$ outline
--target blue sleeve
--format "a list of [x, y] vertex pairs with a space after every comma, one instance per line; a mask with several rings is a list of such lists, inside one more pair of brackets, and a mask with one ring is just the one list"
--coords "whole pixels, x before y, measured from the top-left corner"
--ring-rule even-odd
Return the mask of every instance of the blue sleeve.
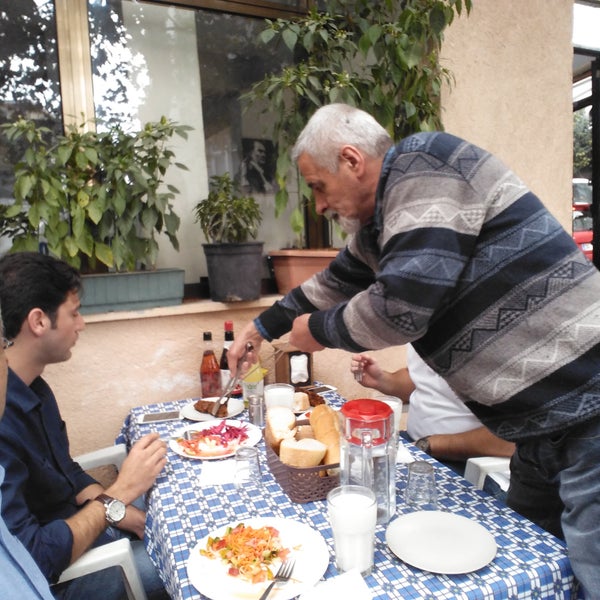
[[42, 525], [30, 510], [26, 502], [23, 491], [28, 479], [28, 470], [25, 464], [11, 453], [6, 451], [4, 443], [0, 440], [0, 455], [5, 471], [5, 477], [2, 487], [2, 515], [10, 531], [17, 537], [30, 553], [44, 575], [52, 583], [56, 582], [65, 568], [70, 565], [73, 542], [72, 533], [64, 519], [56, 519]]

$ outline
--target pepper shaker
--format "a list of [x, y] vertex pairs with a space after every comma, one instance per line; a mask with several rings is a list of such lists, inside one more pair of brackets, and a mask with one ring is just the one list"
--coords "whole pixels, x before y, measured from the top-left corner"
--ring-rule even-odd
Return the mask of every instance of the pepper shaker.
[[258, 427], [264, 427], [265, 424], [264, 419], [264, 414], [265, 410], [263, 397], [258, 395], [250, 395], [248, 398], [248, 406], [249, 416], [250, 422]]

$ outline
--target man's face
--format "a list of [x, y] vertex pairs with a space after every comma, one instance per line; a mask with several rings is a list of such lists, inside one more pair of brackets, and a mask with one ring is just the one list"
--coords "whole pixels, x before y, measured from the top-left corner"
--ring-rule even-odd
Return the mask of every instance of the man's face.
[[44, 347], [46, 364], [61, 362], [68, 360], [71, 356], [71, 350], [77, 341], [79, 332], [83, 330], [85, 325], [82, 315], [79, 313], [80, 305], [80, 300], [77, 292], [69, 292], [65, 300], [58, 308], [55, 323], [45, 336]]
[[253, 160], [259, 164], [265, 163], [266, 159], [266, 151], [264, 146], [260, 143], [256, 143], [254, 147], [253, 156]]
[[358, 182], [346, 161], [340, 161], [338, 171], [334, 173], [316, 164], [310, 155], [302, 154], [298, 160], [298, 166], [302, 174], [313, 193], [315, 204], [316, 212], [334, 220], [348, 233], [355, 233], [361, 227], [360, 200]]

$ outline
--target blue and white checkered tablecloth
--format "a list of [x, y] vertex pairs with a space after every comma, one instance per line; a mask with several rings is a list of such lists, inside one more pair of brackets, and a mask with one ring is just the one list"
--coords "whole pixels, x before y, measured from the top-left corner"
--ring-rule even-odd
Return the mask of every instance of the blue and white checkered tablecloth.
[[[494, 535], [498, 548], [496, 557], [488, 566], [467, 575], [438, 575], [412, 568], [394, 556], [385, 543], [385, 526], [378, 526], [376, 535], [375, 570], [365, 579], [374, 600], [403, 599], [435, 600], [450, 599], [476, 600], [483, 599], [567, 599], [579, 597], [564, 543], [517, 514], [484, 492], [474, 489], [468, 482], [401, 439], [412, 454], [435, 463], [440, 509], [467, 517], [480, 523]], [[172, 599], [205, 599], [190, 583], [186, 569], [189, 553], [198, 541], [214, 529], [255, 516], [283, 517], [305, 522], [321, 532], [329, 547], [331, 560], [324, 579], [337, 575], [333, 560], [333, 542], [324, 500], [302, 504], [291, 502], [269, 471], [261, 440], [264, 494], [259, 497], [240, 495], [232, 483], [201, 488], [199, 481], [203, 461], [183, 458], [169, 450], [168, 464], [147, 498], [146, 544]], [[117, 441], [129, 444], [151, 431], [157, 431], [165, 438], [182, 428], [180, 421], [139, 425], [138, 419], [141, 414], [181, 408], [189, 403], [189, 399], [133, 408]], [[397, 466], [398, 515], [405, 512], [402, 498], [407, 472], [407, 466], [399, 462]], [[333, 405], [341, 405], [344, 399], [335, 393], [327, 393], [327, 399]], [[235, 418], [248, 419], [246, 411]]]

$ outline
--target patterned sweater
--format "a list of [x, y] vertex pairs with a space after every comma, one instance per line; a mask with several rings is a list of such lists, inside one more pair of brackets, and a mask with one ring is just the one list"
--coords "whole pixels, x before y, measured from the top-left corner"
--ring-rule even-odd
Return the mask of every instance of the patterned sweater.
[[355, 352], [411, 343], [428, 364], [443, 377], [485, 425], [501, 437], [514, 441], [559, 431], [600, 414], [600, 273], [583, 255], [570, 236], [542, 204], [508, 168], [487, 152], [446, 133], [423, 133], [406, 138], [386, 155], [378, 187], [374, 219], [356, 234], [327, 270], [302, 284], [254, 321], [267, 340], [289, 332], [294, 316], [310, 311], [309, 327], [314, 338], [323, 345]]

